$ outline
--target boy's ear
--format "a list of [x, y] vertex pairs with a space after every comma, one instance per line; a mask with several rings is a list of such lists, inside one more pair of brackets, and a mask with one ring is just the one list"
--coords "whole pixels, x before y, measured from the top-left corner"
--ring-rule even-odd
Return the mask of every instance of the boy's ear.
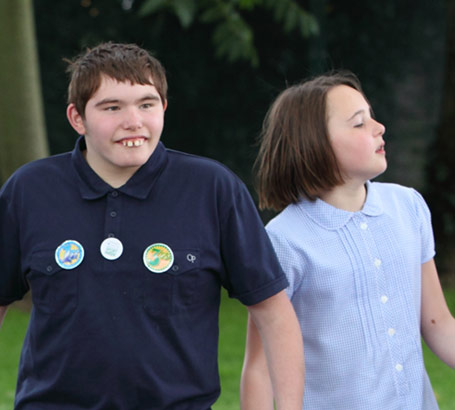
[[74, 129], [79, 135], [85, 135], [85, 131], [86, 132], [82, 116], [79, 114], [74, 104], [72, 103], [68, 105], [66, 112], [68, 121]]
[[166, 98], [163, 103], [163, 111], [166, 111], [168, 104], [168, 102]]

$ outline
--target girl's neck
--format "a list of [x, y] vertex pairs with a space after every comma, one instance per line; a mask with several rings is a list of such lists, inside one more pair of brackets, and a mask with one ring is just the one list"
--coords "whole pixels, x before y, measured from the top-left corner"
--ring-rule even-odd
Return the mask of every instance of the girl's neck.
[[339, 209], [351, 212], [355, 212], [362, 209], [366, 199], [366, 184], [358, 185], [346, 184], [338, 186], [327, 192], [321, 195], [321, 199], [325, 202]]

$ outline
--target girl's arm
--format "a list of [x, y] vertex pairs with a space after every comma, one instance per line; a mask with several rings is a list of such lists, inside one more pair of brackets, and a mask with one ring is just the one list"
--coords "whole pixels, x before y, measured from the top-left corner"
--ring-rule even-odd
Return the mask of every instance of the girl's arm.
[[421, 319], [421, 333], [426, 343], [435, 354], [450, 367], [455, 368], [455, 319], [450, 312], [446, 302], [444, 296], [439, 280], [437, 270], [433, 259], [422, 265], [422, 296]]
[[[249, 306], [250, 320], [247, 351], [242, 380], [242, 410], [273, 409], [273, 397], [278, 410], [301, 410], [303, 403], [304, 378], [305, 372], [303, 352], [303, 343], [299, 324], [293, 307], [285, 291], [281, 292], [253, 306]], [[268, 377], [267, 367], [271, 373]]]

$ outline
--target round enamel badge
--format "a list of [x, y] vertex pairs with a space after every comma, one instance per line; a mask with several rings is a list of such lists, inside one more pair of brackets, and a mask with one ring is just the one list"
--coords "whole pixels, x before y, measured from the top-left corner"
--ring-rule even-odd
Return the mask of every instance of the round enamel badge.
[[122, 242], [118, 239], [114, 237], [110, 237], [108, 238], [107, 238], [101, 243], [100, 250], [101, 253], [104, 258], [110, 260], [115, 260], [119, 258], [122, 254], [123, 252], [123, 246]]
[[84, 250], [81, 244], [74, 240], [65, 240], [62, 244], [58, 246], [55, 252], [55, 259], [57, 264], [62, 268], [68, 270], [73, 269], [80, 265], [84, 258]]
[[174, 256], [172, 251], [170, 247], [162, 243], [157, 243], [151, 245], [144, 250], [143, 259], [144, 265], [151, 271], [155, 273], [163, 273], [167, 271], [172, 265], [174, 261]]

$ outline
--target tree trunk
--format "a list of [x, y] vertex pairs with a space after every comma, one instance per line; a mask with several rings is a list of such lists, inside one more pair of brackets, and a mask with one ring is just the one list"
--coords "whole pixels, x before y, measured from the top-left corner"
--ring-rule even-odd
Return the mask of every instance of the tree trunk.
[[32, 0], [0, 0], [0, 51], [2, 66], [0, 73], [0, 184], [4, 182], [13, 171], [23, 164], [37, 158], [48, 156], [48, 148], [45, 128], [35, 35]]

